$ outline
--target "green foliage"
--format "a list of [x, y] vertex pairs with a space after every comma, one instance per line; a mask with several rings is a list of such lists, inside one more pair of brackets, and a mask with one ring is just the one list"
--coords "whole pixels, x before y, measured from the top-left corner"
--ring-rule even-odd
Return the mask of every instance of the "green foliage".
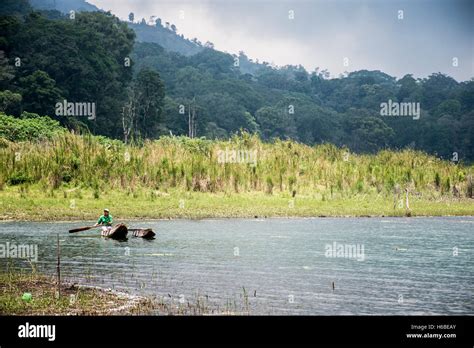
[[23, 97], [23, 109], [30, 111], [34, 111], [42, 115], [47, 115], [54, 116], [54, 105], [61, 97], [62, 91], [56, 87], [56, 81], [50, 77], [47, 72], [41, 70], [37, 70], [30, 75], [20, 78], [20, 84]]
[[380, 118], [374, 117], [357, 117], [350, 119], [348, 119], [346, 131], [350, 134], [350, 148], [358, 152], [374, 152], [383, 147], [387, 147], [394, 135], [394, 131], [383, 122]]
[[0, 113], [0, 137], [12, 141], [22, 141], [35, 140], [47, 138], [51, 138], [58, 134], [64, 133], [65, 129], [56, 121], [46, 116], [42, 117], [36, 114], [22, 113], [23, 118], [19, 119]]
[[[6, 87], [11, 79], [12, 80], [15, 76], [14, 74], [15, 70], [14, 67], [10, 65], [8, 60], [5, 56], [4, 52], [0, 50], [0, 86], [2, 89]], [[0, 17], [0, 26], [2, 29], [6, 26], [5, 23], [17, 23], [17, 19], [10, 17]], [[5, 46], [8, 44], [3, 36], [0, 39], [0, 45]], [[2, 98], [2, 103], [1, 105], [4, 112], [7, 105], [5, 105], [5, 94]], [[10, 29], [13, 29], [14, 25], [11, 25]]]
[[[130, 56], [135, 34], [120, 20], [108, 13], [97, 12], [77, 13], [74, 20], [64, 17], [54, 20], [50, 20], [35, 12], [25, 15], [23, 22], [1, 19], [0, 26], [5, 36], [5, 42], [0, 42], [0, 50], [4, 50], [9, 58], [22, 57], [22, 69], [17, 69], [18, 74], [8, 85], [9, 90], [22, 94], [23, 98], [22, 106], [24, 110], [54, 117], [55, 103], [66, 98], [69, 102], [96, 103], [96, 120], [92, 122], [86, 118], [81, 118], [79, 122], [85, 124], [95, 132], [99, 130], [101, 134], [118, 137], [122, 135], [120, 114], [125, 96], [125, 88], [132, 78], [132, 67], [125, 66], [125, 59]], [[66, 125], [74, 124], [77, 120], [61, 117], [60, 121]]]
[[281, 138], [296, 136], [296, 131], [295, 127], [294, 118], [288, 111], [282, 108], [270, 107], [263, 107], [257, 111], [256, 115], [256, 119], [260, 126], [261, 132], [264, 139]]
[[16, 16], [23, 15], [29, 13], [32, 9], [30, 5], [28, 0], [2, 0], [2, 4], [0, 6], [0, 16], [11, 15], [18, 15]]
[[163, 83], [158, 72], [148, 69], [143, 69], [138, 74], [133, 84], [135, 101], [134, 104], [137, 108], [134, 128], [135, 132], [145, 138], [150, 138], [155, 137], [160, 123], [162, 122], [162, 116], [164, 104], [164, 97], [165, 93]]
[[8, 90], [4, 90], [6, 91], [0, 91], [0, 112], [4, 112], [10, 114], [15, 113], [13, 114], [18, 114], [19, 110], [20, 110], [20, 106], [22, 99], [22, 95]]
[[8, 183], [13, 186], [22, 184], [30, 182], [31, 180], [25, 173], [19, 172], [14, 172], [9, 176], [8, 181]]

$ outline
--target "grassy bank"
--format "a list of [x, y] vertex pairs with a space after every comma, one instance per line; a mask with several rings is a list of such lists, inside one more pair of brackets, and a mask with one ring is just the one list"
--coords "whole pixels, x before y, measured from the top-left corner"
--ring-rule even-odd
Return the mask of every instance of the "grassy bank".
[[[40, 221], [77, 220], [95, 220], [104, 207], [108, 207], [116, 219], [143, 219], [238, 217], [291, 217], [334, 216], [403, 216], [408, 212], [403, 202], [397, 201], [394, 208], [394, 198], [381, 195], [356, 195], [348, 197], [336, 196], [324, 198], [319, 194], [298, 196], [293, 199], [291, 195], [277, 194], [273, 195], [257, 192], [235, 194], [188, 192], [178, 192], [158, 193], [152, 198], [147, 191], [140, 191], [135, 197], [122, 192], [114, 191], [102, 194], [100, 198], [94, 198], [93, 190], [78, 190], [59, 192], [52, 197], [37, 189], [30, 188], [25, 195], [10, 188], [0, 192], [0, 220], [36, 220]], [[414, 216], [469, 215], [474, 215], [474, 200], [465, 198], [459, 199], [444, 197], [431, 198], [409, 197], [409, 212]]]
[[[289, 141], [261, 142], [258, 137], [244, 134], [225, 141], [214, 141], [181, 137], [164, 137], [157, 141], [136, 145], [129, 145], [103, 138], [65, 133], [43, 141], [13, 143], [3, 140], [0, 144], [0, 159], [5, 165], [0, 168], [0, 220], [37, 220], [95, 219], [103, 207], [109, 207], [117, 218], [180, 218], [280, 216], [337, 216], [474, 215], [474, 202], [472, 198], [472, 174], [474, 167], [441, 160], [421, 152], [410, 150], [398, 151], [383, 151], [373, 155], [354, 155], [345, 149], [326, 144], [312, 147]], [[410, 203], [406, 207], [406, 193]]]
[[104, 290], [63, 284], [60, 289], [60, 295], [57, 294], [58, 289], [56, 281], [51, 277], [30, 272], [8, 270], [10, 271], [0, 273], [0, 315], [96, 315], [119, 314], [147, 314], [151, 307], [151, 302], [145, 298], [132, 301], [129, 297]]

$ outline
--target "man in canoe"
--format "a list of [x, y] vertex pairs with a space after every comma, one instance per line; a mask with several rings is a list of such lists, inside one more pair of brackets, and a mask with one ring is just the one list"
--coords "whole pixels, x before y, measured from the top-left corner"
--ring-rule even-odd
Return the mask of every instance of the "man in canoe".
[[113, 218], [109, 211], [109, 209], [104, 209], [104, 214], [100, 216], [96, 224], [94, 225], [97, 226], [102, 225], [102, 231], [104, 232], [108, 232], [111, 230], [112, 226], [112, 222]]

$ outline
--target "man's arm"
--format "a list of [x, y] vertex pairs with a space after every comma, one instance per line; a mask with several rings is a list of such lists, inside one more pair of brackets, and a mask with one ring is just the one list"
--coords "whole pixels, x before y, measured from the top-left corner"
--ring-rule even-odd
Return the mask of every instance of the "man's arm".
[[94, 226], [98, 226], [98, 225], [102, 224], [102, 217], [100, 217], [97, 222]]

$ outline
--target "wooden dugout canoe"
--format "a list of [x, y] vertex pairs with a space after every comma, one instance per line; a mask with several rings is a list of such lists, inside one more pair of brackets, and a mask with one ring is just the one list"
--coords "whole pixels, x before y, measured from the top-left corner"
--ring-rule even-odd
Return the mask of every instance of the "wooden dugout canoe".
[[128, 231], [126, 225], [122, 224], [117, 224], [108, 231], [101, 231], [101, 236], [106, 237], [114, 239], [125, 239], [127, 235]]

